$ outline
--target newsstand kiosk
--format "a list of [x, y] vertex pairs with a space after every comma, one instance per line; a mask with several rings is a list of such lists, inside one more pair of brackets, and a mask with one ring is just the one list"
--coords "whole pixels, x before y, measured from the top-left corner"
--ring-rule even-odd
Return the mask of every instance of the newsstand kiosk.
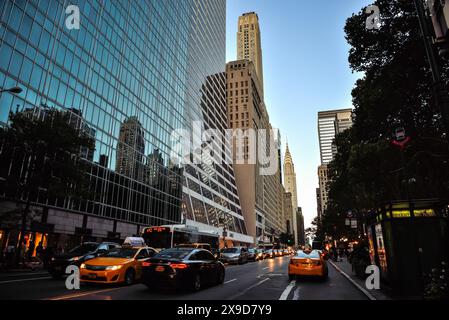
[[448, 213], [449, 209], [446, 201], [432, 200], [415, 200], [411, 201], [404, 201], [390, 202], [380, 209], [369, 214], [367, 222], [367, 234], [370, 246], [371, 263], [378, 265], [381, 271], [382, 282], [386, 284], [393, 290], [393, 294], [397, 296], [415, 298], [421, 298], [425, 282], [425, 276], [434, 268], [440, 266], [442, 261], [448, 262]]

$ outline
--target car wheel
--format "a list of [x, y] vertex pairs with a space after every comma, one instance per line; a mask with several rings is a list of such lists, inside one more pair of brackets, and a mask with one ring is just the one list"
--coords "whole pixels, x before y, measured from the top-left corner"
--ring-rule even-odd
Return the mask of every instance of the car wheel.
[[132, 285], [134, 283], [135, 279], [135, 271], [132, 269], [128, 269], [125, 274], [125, 284], [128, 285]]
[[217, 285], [218, 283], [219, 285], [224, 283], [225, 275], [225, 270], [223, 269], [222, 268], [218, 275]]
[[194, 291], [198, 291], [200, 290], [202, 285], [201, 280], [201, 276], [198, 274], [196, 274], [193, 280], [192, 288]]

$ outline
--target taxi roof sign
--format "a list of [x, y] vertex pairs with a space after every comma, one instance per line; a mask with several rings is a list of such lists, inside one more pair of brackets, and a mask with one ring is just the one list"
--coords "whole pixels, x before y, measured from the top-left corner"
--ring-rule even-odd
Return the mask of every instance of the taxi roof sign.
[[142, 246], [146, 246], [144, 239], [141, 237], [127, 237], [124, 241], [123, 245], [127, 245], [137, 247]]

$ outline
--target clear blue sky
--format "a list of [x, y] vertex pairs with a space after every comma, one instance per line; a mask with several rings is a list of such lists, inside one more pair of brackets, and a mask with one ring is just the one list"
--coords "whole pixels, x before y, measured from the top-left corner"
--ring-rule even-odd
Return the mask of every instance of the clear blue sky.
[[317, 111], [352, 107], [351, 91], [359, 75], [351, 73], [348, 63], [348, 47], [343, 29], [347, 18], [373, 1], [367, 0], [330, 0], [320, 1], [298, 0], [227, 0], [227, 61], [236, 60], [236, 37], [238, 16], [245, 12], [254, 11], [258, 13], [261, 30], [264, 74], [265, 100], [272, 125], [281, 130], [284, 150], [287, 138], [293, 158], [297, 175], [298, 203], [303, 209], [306, 228], [316, 215], [316, 200], [315, 189], [318, 185], [317, 168], [320, 162], [317, 126]]

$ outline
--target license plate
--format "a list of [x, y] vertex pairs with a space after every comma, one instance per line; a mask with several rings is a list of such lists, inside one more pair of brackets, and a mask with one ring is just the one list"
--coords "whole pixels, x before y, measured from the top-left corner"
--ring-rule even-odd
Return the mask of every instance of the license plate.
[[163, 266], [157, 266], [155, 270], [158, 272], [164, 272], [165, 271], [165, 267]]
[[88, 274], [89, 279], [96, 279], [97, 277], [97, 275], [95, 274]]

